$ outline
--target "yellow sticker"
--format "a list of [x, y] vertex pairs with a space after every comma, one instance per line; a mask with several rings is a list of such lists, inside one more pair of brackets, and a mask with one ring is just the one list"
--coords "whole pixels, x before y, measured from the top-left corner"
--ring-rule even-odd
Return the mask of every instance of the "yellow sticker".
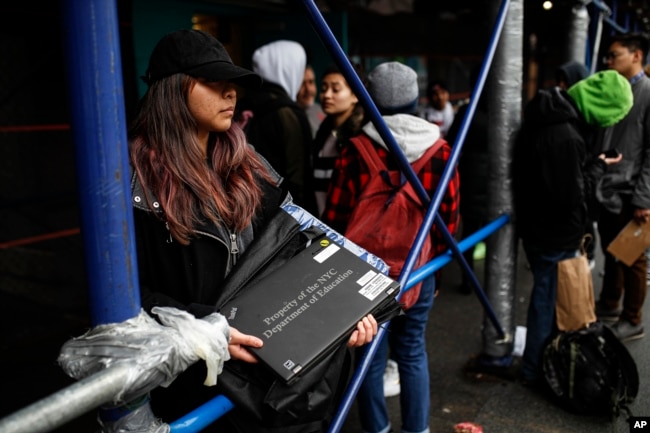
[[320, 245], [323, 247], [325, 247], [329, 245], [330, 243], [331, 242], [327, 239], [323, 239], [320, 241]]

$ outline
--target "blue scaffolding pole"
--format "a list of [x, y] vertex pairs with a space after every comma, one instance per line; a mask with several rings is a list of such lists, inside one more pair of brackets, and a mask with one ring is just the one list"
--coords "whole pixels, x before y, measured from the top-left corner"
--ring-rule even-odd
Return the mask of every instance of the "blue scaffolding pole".
[[128, 154], [117, 9], [115, 1], [97, 0], [64, 0], [62, 4], [72, 120], [72, 130], [75, 146], [82, 234], [84, 246], [92, 325], [124, 321], [139, 314], [140, 305], [133, 217], [130, 203]]

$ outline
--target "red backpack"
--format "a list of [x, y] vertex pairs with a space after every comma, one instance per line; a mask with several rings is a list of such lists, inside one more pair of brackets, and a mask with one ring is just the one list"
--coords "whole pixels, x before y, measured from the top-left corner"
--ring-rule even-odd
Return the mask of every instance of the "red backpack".
[[[350, 139], [369, 169], [370, 180], [362, 192], [349, 220], [345, 234], [345, 237], [384, 260], [390, 268], [389, 275], [395, 279], [399, 276], [422, 223], [427, 209], [423, 206], [416, 192], [399, 170], [388, 170], [376, 151], [371, 139], [363, 134]], [[443, 139], [438, 139], [419, 159], [411, 164], [417, 175], [445, 142]], [[418, 299], [422, 282], [402, 294], [400, 301], [404, 309], [410, 308]], [[432, 244], [430, 235], [424, 242], [414, 268], [420, 267], [432, 258]]]

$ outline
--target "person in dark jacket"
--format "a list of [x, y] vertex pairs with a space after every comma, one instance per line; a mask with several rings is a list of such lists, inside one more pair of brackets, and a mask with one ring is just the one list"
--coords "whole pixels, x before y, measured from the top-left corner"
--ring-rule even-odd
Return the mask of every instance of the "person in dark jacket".
[[[129, 132], [133, 203], [142, 305], [149, 312], [153, 306], [169, 306], [184, 310], [199, 318], [217, 312], [216, 299], [228, 274], [272, 216], [289, 197], [281, 188], [281, 178], [247, 142], [243, 131], [233, 120], [237, 99], [237, 86], [256, 89], [262, 82], [257, 74], [234, 65], [221, 43], [209, 34], [194, 30], [181, 30], [164, 36], [153, 50], [145, 78], [149, 87], [141, 102], [140, 110]], [[175, 420], [217, 395], [216, 389], [204, 387], [205, 365], [197, 362], [166, 388], [158, 388], [152, 392], [152, 406], [155, 413], [167, 422]], [[262, 347], [262, 340], [230, 328], [228, 348], [232, 362], [255, 363], [256, 359], [244, 347]], [[378, 326], [373, 317], [369, 316], [358, 323], [348, 342], [349, 346], [359, 346], [372, 340]], [[218, 422], [212, 426], [220, 431], [234, 431]]]
[[604, 153], [592, 158], [585, 149], [585, 135], [594, 126], [606, 127], [617, 122], [625, 116], [632, 106], [631, 88], [625, 79], [611, 71], [603, 71], [580, 81], [566, 91], [558, 87], [540, 90], [526, 106], [523, 123], [515, 144], [513, 160], [513, 182], [516, 230], [521, 240], [535, 281], [528, 309], [526, 343], [523, 357], [522, 380], [534, 384], [540, 377], [540, 361], [543, 345], [555, 326], [555, 299], [557, 283], [557, 262], [576, 256], [582, 241], [589, 212], [595, 208], [595, 182], [605, 171], [608, 164], [617, 163], [622, 157], [606, 158]]
[[[556, 70], [555, 81], [558, 87], [565, 90], [569, 88], [579, 81], [589, 76], [590, 72], [584, 64], [576, 61], [569, 61], [559, 66]], [[597, 241], [597, 232], [594, 221], [589, 218], [586, 222], [585, 234], [590, 234], [590, 240], [585, 243], [585, 249], [590, 267], [592, 270], [595, 266], [595, 253]], [[595, 153], [595, 131], [591, 131], [590, 137], [586, 137], [586, 149], [589, 154]]]
[[255, 147], [256, 151], [266, 158], [269, 162], [285, 180], [284, 184], [297, 204], [316, 215], [315, 200], [313, 192], [312, 167], [311, 159], [312, 131], [306, 112], [296, 102], [297, 95], [303, 80], [306, 63], [306, 54], [304, 48], [298, 42], [287, 40], [278, 40], [257, 48], [253, 54], [252, 60], [253, 70], [263, 78], [263, 85], [257, 89], [250, 89], [242, 101], [242, 109], [251, 112], [252, 116], [248, 121], [244, 130], [249, 143]]

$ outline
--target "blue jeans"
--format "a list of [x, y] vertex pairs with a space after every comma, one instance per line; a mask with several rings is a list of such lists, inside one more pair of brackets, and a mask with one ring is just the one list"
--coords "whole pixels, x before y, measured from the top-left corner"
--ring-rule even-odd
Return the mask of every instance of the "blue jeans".
[[557, 263], [562, 260], [575, 257], [577, 250], [552, 250], [540, 248], [525, 242], [523, 246], [534, 278], [533, 288], [528, 309], [526, 327], [527, 325], [526, 342], [523, 358], [522, 375], [524, 379], [530, 382], [536, 382], [541, 376], [541, 361], [544, 345], [556, 326], [555, 321], [555, 308], [557, 288]]
[[389, 330], [385, 334], [371, 363], [366, 376], [360, 387], [357, 399], [361, 424], [364, 432], [371, 433], [386, 433], [391, 429], [383, 389], [383, 377], [390, 344], [391, 356], [398, 364], [401, 390], [400, 395], [401, 417], [403, 426], [402, 433], [428, 433], [430, 399], [428, 361], [426, 349], [425, 331], [430, 309], [433, 304], [435, 285], [435, 276], [430, 276], [422, 282], [421, 292], [415, 304], [407, 310], [405, 315], [396, 318], [391, 321]]

